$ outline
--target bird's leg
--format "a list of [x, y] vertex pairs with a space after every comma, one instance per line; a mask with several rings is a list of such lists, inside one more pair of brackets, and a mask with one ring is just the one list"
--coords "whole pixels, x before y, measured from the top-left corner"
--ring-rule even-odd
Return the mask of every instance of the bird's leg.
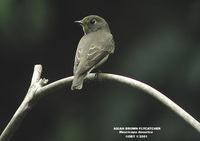
[[97, 69], [97, 73], [102, 73], [100, 69]]
[[102, 73], [100, 69], [97, 69], [97, 73], [96, 71], [95, 76], [97, 78], [99, 73]]

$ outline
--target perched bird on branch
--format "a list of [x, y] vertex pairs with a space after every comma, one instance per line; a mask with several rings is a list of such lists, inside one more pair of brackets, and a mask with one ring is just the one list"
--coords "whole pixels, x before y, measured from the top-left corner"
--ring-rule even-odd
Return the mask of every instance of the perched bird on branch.
[[104, 63], [106, 61], [110, 54], [114, 53], [115, 48], [115, 44], [110, 30], [107, 22], [102, 18], [96, 15], [91, 15], [86, 17], [79, 21], [75, 21], [75, 23], [79, 23], [82, 27], [84, 32], [84, 36], [80, 39], [76, 52], [73, 71], [74, 75], [74, 78], [72, 83], [71, 90], [80, 89], [82, 89], [84, 78], [94, 69], [98, 67]]

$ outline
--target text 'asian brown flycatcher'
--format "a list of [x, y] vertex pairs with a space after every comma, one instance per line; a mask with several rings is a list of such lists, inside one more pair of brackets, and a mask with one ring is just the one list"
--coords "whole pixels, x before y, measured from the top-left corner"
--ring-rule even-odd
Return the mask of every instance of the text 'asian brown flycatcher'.
[[86, 17], [79, 21], [74, 21], [82, 26], [84, 32], [84, 36], [80, 39], [76, 52], [74, 66], [73, 70], [74, 76], [73, 82], [72, 83], [71, 90], [80, 89], [82, 89], [84, 78], [94, 69], [98, 67], [104, 63], [107, 59], [109, 55], [110, 54], [114, 53], [115, 48], [115, 44], [107, 22], [102, 18], [96, 15], [91, 15]]

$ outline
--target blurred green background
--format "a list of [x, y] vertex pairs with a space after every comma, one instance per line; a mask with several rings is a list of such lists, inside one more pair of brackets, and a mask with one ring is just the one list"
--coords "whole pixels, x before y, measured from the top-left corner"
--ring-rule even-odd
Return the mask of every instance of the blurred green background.
[[[0, 0], [0, 60], [1, 66], [0, 131], [1, 133], [22, 101], [26, 93], [29, 86], [33, 70], [34, 64], [43, 64], [43, 70], [42, 76], [49, 79], [49, 83], [62, 78], [72, 75], [72, 71], [75, 51], [78, 43], [83, 34], [81, 27], [73, 23], [75, 20], [79, 20], [88, 15], [95, 14], [103, 17], [108, 22], [116, 43], [116, 50], [114, 55], [111, 55], [100, 71], [105, 72], [119, 74], [134, 78], [150, 85], [157, 89], [163, 93], [200, 121], [200, 25], [200, 0], [167, 0], [169, 1], [151, 0], [110, 1], [104, 0], [65, 1], [47, 0]], [[167, 108], [161, 103], [145, 93], [127, 86], [112, 82], [96, 82], [92, 83], [86, 83], [81, 91], [73, 92], [67, 87], [42, 99], [30, 112], [25, 119], [16, 134], [13, 136], [12, 141], [90, 141], [119, 141], [126, 140], [123, 135], [113, 131], [113, 127], [126, 126], [132, 127], [145, 126], [159, 126], [162, 130], [148, 136], [144, 141], [167, 141], [171, 140], [182, 141], [196, 141], [200, 139], [199, 133], [173, 112]]]

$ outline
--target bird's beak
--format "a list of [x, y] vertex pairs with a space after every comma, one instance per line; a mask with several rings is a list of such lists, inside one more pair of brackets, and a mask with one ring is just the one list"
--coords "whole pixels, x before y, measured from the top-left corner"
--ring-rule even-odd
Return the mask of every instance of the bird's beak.
[[81, 21], [76, 21], [73, 23], [77, 23], [81, 25], [84, 23], [80, 20]]

